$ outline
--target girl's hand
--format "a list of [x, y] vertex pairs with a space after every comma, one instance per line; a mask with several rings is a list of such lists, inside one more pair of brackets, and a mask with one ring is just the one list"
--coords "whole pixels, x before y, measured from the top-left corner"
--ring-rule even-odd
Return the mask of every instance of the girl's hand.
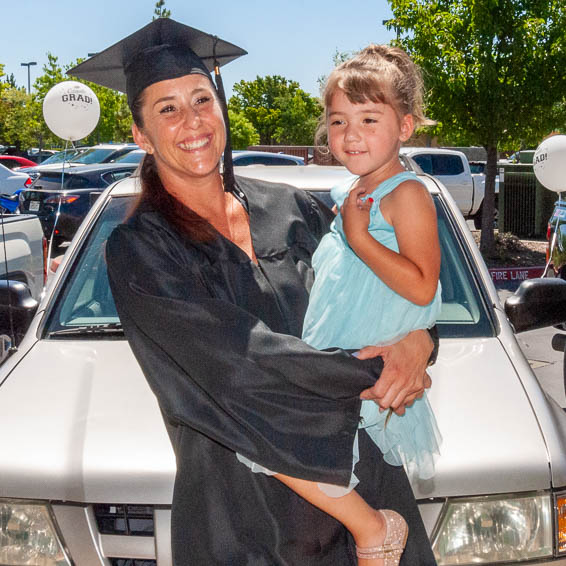
[[431, 387], [431, 380], [426, 371], [429, 358], [433, 348], [433, 344], [429, 333], [425, 330], [417, 330], [410, 333], [400, 341], [390, 346], [368, 346], [360, 350], [357, 354], [358, 359], [367, 359], [380, 356], [384, 359], [384, 367], [380, 377], [374, 386], [362, 392], [360, 396], [362, 399], [375, 401], [382, 409], [392, 408], [399, 415], [404, 414], [406, 407], [411, 405], [416, 398], [422, 397], [424, 389]]
[[340, 212], [342, 216], [344, 232], [351, 247], [355, 250], [357, 243], [367, 237], [370, 218], [370, 211], [373, 200], [371, 197], [362, 201], [362, 197], [366, 195], [366, 189], [362, 187], [356, 187], [351, 190], [340, 208]]

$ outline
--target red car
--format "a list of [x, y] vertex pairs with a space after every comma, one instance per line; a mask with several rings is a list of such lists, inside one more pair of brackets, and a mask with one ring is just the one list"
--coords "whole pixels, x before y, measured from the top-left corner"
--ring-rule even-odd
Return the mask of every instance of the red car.
[[12, 155], [0, 155], [0, 163], [9, 169], [14, 169], [20, 167], [34, 167], [38, 165], [29, 159], [23, 157]]

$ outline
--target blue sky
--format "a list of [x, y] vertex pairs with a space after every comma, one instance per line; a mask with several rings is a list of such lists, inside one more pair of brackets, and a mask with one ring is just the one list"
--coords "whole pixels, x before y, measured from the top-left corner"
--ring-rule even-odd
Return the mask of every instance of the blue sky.
[[[331, 71], [334, 51], [351, 51], [360, 49], [369, 43], [388, 43], [394, 35], [381, 24], [392, 15], [387, 0], [282, 0], [210, 0], [206, 1], [166, 0], [166, 5], [174, 19], [227, 40], [247, 50], [248, 55], [226, 66], [223, 75], [227, 94], [231, 93], [232, 85], [240, 80], [253, 80], [256, 76], [279, 75], [297, 81], [305, 91], [318, 96], [317, 78]], [[90, 53], [100, 51], [147, 24], [151, 20], [156, 0], [18, 0], [16, 9], [3, 10], [0, 38], [0, 60], [6, 74], [13, 73], [19, 86], [27, 86], [27, 69], [21, 66], [22, 62], [37, 61], [37, 66], [31, 68], [31, 84], [42, 71], [42, 67], [47, 61], [46, 52], [52, 52], [62, 66]]]

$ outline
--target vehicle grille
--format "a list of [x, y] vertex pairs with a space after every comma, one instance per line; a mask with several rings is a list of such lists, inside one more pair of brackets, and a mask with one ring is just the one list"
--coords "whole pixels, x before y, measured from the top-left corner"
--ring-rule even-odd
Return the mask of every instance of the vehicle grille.
[[[133, 536], [154, 536], [154, 528], [153, 507], [145, 505], [129, 505], [95, 504], [93, 508], [99, 531], [102, 534]], [[148, 566], [156, 563], [149, 561], [124, 561], [123, 559], [120, 563], [116, 562], [116, 566]]]
[[124, 559], [121, 558], [117, 559], [110, 559], [111, 566], [156, 566], [157, 562], [154, 560], [129, 559]]

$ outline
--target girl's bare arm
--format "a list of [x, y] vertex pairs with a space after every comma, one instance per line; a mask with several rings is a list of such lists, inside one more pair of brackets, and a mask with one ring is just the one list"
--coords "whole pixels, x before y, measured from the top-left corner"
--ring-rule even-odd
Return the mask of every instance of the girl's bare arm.
[[358, 187], [352, 190], [341, 208], [345, 234], [350, 246], [362, 261], [367, 264], [383, 282], [399, 294], [417, 305], [426, 305], [433, 299], [437, 286], [440, 268], [440, 249], [437, 230], [436, 213], [432, 200], [426, 188], [418, 181], [405, 181], [381, 201], [381, 207], [384, 217], [394, 228], [399, 247], [399, 253], [392, 251], [375, 240], [368, 232], [370, 202], [361, 203], [360, 199], [365, 193], [365, 189]]

